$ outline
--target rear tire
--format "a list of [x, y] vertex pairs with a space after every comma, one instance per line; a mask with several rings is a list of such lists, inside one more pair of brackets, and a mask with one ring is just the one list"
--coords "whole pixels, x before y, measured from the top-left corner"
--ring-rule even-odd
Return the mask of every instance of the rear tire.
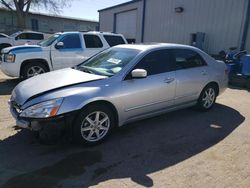
[[96, 104], [98, 105], [92, 105], [88, 106], [82, 110], [76, 119], [76, 120], [73, 126], [73, 141], [78, 144], [93, 145], [94, 145], [98, 144], [102, 142], [108, 137], [111, 132], [112, 128], [114, 127], [115, 119], [112, 110], [101, 104], [100, 105]]
[[197, 102], [196, 106], [199, 111], [207, 111], [211, 109], [214, 105], [217, 97], [217, 91], [215, 86], [211, 84], [211, 85], [206, 86], [202, 91]]
[[49, 71], [47, 67], [47, 66], [42, 63], [36, 62], [32, 62], [28, 64], [24, 66], [24, 67], [21, 74], [22, 78], [26, 79], [29, 78], [30, 78], [37, 75], [45, 73]]

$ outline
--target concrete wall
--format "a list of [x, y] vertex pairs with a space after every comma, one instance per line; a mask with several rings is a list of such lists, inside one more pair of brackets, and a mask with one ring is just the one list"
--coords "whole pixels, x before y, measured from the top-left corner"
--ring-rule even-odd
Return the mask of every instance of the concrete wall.
[[99, 20], [100, 26], [100, 31], [113, 32], [114, 30], [114, 22], [115, 14], [136, 9], [137, 13], [137, 19], [136, 24], [137, 22], [136, 31], [137, 29], [136, 38], [136, 42], [140, 42], [141, 41], [141, 37], [142, 19], [143, 7], [143, 3], [142, 1], [138, 1], [133, 3], [132, 3], [122, 6], [111, 9], [105, 10], [100, 12]]
[[[98, 22], [76, 19], [72, 19], [60, 17], [56, 17], [43, 15], [39, 14], [29, 14], [27, 21], [27, 27], [26, 29], [32, 30], [32, 27], [31, 20], [34, 19], [38, 20], [38, 24], [39, 28], [38, 31], [48, 33], [53, 33], [63, 31], [77, 31], [92, 30], [96, 30], [96, 29], [99, 24]], [[0, 9], [0, 32], [3, 32], [9, 34], [13, 33], [13, 32], [22, 30], [25, 28], [18, 28], [17, 25], [17, 18], [15, 12], [12, 13], [12, 12]]]

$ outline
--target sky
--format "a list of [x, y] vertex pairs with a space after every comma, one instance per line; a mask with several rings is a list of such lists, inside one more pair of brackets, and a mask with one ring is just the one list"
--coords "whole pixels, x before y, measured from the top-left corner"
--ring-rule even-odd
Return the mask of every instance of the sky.
[[[99, 15], [98, 10], [112, 6], [126, 2], [131, 1], [129, 0], [73, 0], [70, 7], [64, 8], [60, 14], [58, 15], [72, 17], [76, 18], [93, 20], [98, 21], [99, 17]], [[42, 10], [40, 12], [47, 13], [46, 11]]]

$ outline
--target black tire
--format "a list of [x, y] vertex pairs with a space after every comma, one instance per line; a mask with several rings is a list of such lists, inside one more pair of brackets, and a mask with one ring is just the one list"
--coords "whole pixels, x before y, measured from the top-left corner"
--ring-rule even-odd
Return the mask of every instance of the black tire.
[[[215, 104], [218, 93], [216, 87], [212, 84], [208, 85], [202, 90], [202, 91], [197, 102], [196, 107], [199, 111], [203, 111], [204, 112], [210, 110], [212, 107], [213, 109], [214, 104]], [[210, 102], [208, 103], [208, 100], [205, 100], [206, 97], [209, 92], [211, 92], [211, 96], [213, 92], [214, 96], [213, 98], [211, 97], [210, 100], [209, 100]]]
[[[73, 128], [73, 139], [74, 143], [79, 144], [90, 145], [94, 145], [102, 143], [110, 134], [115, 123], [115, 118], [113, 114], [113, 111], [104, 105], [102, 104], [95, 104], [88, 106], [82, 110], [81, 111], [77, 117], [74, 123]], [[108, 127], [107, 131], [105, 130], [101, 130], [100, 126], [99, 129], [97, 123], [95, 124], [97, 125], [92, 125], [92, 127], [96, 126], [95, 127], [88, 131], [82, 132], [83, 128], [87, 128], [87, 129], [91, 127], [91, 125], [86, 119], [88, 116], [91, 120], [95, 121], [96, 116], [95, 116], [97, 112], [100, 112], [99, 118], [99, 122], [100, 121], [104, 120], [105, 115], [108, 116], [108, 120], [105, 121], [101, 126], [106, 128]], [[97, 138], [97, 134], [92, 130], [96, 129], [100, 135], [106, 131], [106, 132], [102, 138], [98, 140], [89, 140], [85, 136], [89, 136], [91, 131], [92, 131], [92, 135]], [[108, 125], [109, 122], [109, 127]]]
[[47, 66], [42, 63], [38, 62], [33, 62], [29, 63], [23, 67], [21, 74], [21, 77], [25, 79], [32, 77], [31, 74], [32, 69], [38, 70], [37, 71], [37, 73], [39, 69], [41, 72], [34, 75], [33, 76], [40, 74], [41, 74], [45, 73], [49, 71], [47, 67]]

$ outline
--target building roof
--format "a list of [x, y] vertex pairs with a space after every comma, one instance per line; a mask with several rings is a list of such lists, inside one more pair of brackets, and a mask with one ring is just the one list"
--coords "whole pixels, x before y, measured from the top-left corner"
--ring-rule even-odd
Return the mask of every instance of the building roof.
[[143, 0], [132, 0], [124, 3], [109, 7], [99, 10], [97, 11], [99, 12], [104, 11], [115, 8], [130, 4], [135, 3]]
[[[89, 22], [98, 23], [98, 21], [94, 20], [87, 19], [83, 19], [71, 17], [56, 15], [41, 13], [28, 12], [30, 13], [28, 14], [40, 16], [52, 17], [56, 18], [65, 19], [79, 21]], [[0, 11], [9, 11], [10, 13], [10, 10], [3, 8], [0, 7]]]

